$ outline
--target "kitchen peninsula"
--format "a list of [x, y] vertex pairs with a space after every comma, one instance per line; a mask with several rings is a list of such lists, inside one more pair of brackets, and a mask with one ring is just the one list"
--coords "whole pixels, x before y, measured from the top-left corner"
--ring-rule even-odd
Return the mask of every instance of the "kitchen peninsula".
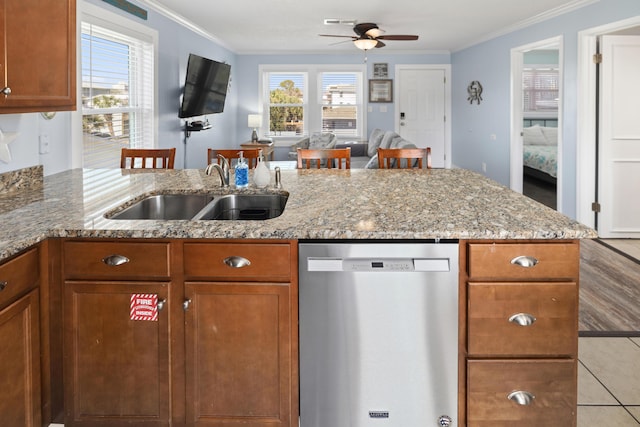
[[[256, 425], [297, 426], [297, 241], [306, 239], [402, 241], [454, 239], [460, 241], [458, 425], [506, 425], [520, 418], [536, 425], [547, 425], [545, 416], [575, 424], [579, 239], [596, 237], [594, 231], [481, 175], [465, 170], [282, 170], [282, 189], [247, 189], [242, 192], [286, 192], [289, 196], [283, 215], [264, 221], [194, 221], [112, 220], [104, 217], [129, 202], [150, 194], [203, 193], [225, 194], [237, 190], [220, 188], [219, 178], [197, 170], [138, 171], [134, 170], [72, 170], [41, 179], [42, 169], [37, 168], [6, 178], [20, 185], [0, 196], [0, 247], [1, 273], [14, 274], [26, 283], [21, 293], [2, 301], [0, 316], [29, 296], [29, 320], [40, 327], [40, 340], [34, 339], [25, 362], [37, 380], [42, 375], [42, 392], [25, 405], [46, 422], [65, 414], [67, 426], [128, 426], [132, 420], [144, 420], [145, 425], [243, 425], [249, 416]], [[532, 384], [538, 391], [535, 401], [546, 409], [536, 414], [534, 405], [527, 406], [525, 389], [516, 405], [506, 398], [500, 403], [492, 401], [502, 383], [494, 379], [509, 374], [509, 388]], [[156, 295], [159, 301], [157, 322], [131, 322], [129, 316], [130, 295]], [[522, 338], [495, 319], [511, 310], [509, 304], [538, 310], [536, 328], [516, 327]], [[220, 261], [242, 253], [253, 260], [248, 273], [227, 272]], [[511, 271], [510, 259], [522, 255], [536, 258], [538, 268]], [[225, 327], [251, 331], [260, 326], [250, 343], [237, 341], [238, 333], [224, 333]], [[105, 263], [120, 264], [123, 252], [132, 262], [111, 273]], [[214, 322], [221, 331], [214, 340], [201, 325]], [[204, 354], [216, 360], [215, 372], [202, 365]], [[234, 350], [219, 352], [220, 340]], [[143, 373], [126, 369], [134, 362]], [[224, 383], [239, 377], [245, 384]], [[263, 399], [245, 394], [248, 387]], [[259, 362], [258, 371], [243, 369]], [[32, 313], [40, 303], [40, 319]], [[233, 393], [245, 393], [239, 403]], [[18, 402], [7, 410], [21, 409]], [[40, 367], [35, 359], [40, 347]]]

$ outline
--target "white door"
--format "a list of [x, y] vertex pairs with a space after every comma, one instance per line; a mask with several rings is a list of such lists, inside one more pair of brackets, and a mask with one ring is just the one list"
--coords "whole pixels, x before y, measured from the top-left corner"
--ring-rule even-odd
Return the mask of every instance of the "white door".
[[600, 205], [600, 212], [597, 218], [597, 229], [600, 237], [613, 238], [640, 238], [640, 111], [638, 106], [640, 99], [640, 36], [602, 36], [601, 41], [601, 51], [603, 59], [600, 68], [600, 128], [598, 148], [598, 198]]
[[448, 95], [447, 78], [448, 70], [444, 68], [428, 68], [405, 66], [398, 66], [396, 74], [398, 105], [396, 121], [398, 132], [403, 138], [414, 143], [417, 147], [431, 147], [432, 159], [432, 166], [438, 168], [450, 167], [450, 146], [448, 142], [447, 121]]

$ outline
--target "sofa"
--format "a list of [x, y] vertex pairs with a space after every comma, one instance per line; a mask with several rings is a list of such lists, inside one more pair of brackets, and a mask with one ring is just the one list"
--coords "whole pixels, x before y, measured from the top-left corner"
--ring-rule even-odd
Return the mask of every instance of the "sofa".
[[348, 147], [352, 147], [351, 160], [351, 168], [359, 168], [374, 169], [378, 168], [377, 148], [416, 148], [417, 146], [393, 131], [385, 131], [376, 128], [371, 133], [367, 142], [366, 147], [363, 145], [350, 145], [349, 143], [337, 144], [336, 148]]
[[337, 137], [335, 134], [328, 132], [317, 132], [300, 140], [291, 146], [288, 155], [290, 160], [297, 160], [297, 148], [306, 149], [330, 149], [335, 148], [338, 141]]

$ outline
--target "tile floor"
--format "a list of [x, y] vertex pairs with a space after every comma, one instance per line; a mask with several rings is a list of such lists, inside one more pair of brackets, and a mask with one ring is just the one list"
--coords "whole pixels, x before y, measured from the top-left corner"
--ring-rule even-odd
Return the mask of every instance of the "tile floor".
[[579, 337], [578, 394], [578, 409], [577, 413], [578, 427], [627, 426], [640, 426], [640, 338]]
[[[605, 426], [628, 427], [640, 427], [640, 338], [579, 337], [578, 400], [577, 423], [578, 427], [601, 427]], [[50, 427], [63, 427], [63, 424], [51, 424]]]

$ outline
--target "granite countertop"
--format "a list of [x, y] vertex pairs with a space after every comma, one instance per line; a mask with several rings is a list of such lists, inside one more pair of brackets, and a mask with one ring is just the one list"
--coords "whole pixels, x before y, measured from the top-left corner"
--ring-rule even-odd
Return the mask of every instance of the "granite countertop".
[[[479, 174], [464, 169], [400, 170], [282, 170], [282, 190], [270, 186], [262, 190], [250, 187], [244, 190], [220, 188], [218, 176], [206, 176], [202, 170], [163, 170], [155, 171], [108, 169], [99, 170], [76, 169], [46, 177], [30, 186], [21, 185], [0, 193], [0, 260], [49, 237], [164, 238], [256, 238], [301, 239], [575, 239], [596, 237], [595, 231], [501, 185]], [[284, 213], [276, 218], [264, 221], [136, 221], [107, 219], [104, 215], [131, 200], [146, 194], [202, 192], [221, 194], [232, 192], [287, 192], [289, 197]]]

